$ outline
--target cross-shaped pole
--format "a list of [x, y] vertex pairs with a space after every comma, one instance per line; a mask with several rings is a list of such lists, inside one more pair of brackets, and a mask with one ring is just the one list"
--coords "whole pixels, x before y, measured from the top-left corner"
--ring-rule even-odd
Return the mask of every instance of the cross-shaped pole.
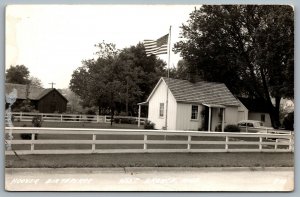
[[52, 87], [51, 87], [53, 90], [53, 85], [55, 85], [55, 83], [52, 82], [48, 84], [51, 84]]

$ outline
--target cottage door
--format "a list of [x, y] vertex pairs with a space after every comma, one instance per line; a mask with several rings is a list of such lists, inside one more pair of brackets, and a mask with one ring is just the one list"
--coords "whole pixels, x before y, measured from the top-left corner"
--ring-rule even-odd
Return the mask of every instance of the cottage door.
[[205, 106], [205, 107], [204, 111], [205, 109], [204, 116], [204, 131], [207, 131], [208, 130], [209, 118], [209, 107]]

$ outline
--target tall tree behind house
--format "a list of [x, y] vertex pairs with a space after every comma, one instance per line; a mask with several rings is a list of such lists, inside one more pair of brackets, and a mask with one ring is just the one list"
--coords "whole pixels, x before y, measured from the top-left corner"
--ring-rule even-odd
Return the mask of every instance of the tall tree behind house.
[[[181, 27], [183, 40], [175, 44], [175, 51], [180, 53], [184, 60], [188, 62], [190, 69], [199, 74], [202, 79], [210, 81], [224, 82], [231, 91], [237, 95], [263, 99], [267, 104], [273, 127], [279, 127], [279, 112], [280, 102], [282, 98], [294, 98], [294, 9], [290, 6], [282, 5], [204, 5], [199, 9], [194, 11], [190, 15], [190, 19]], [[275, 101], [275, 104], [272, 103], [272, 97]]]

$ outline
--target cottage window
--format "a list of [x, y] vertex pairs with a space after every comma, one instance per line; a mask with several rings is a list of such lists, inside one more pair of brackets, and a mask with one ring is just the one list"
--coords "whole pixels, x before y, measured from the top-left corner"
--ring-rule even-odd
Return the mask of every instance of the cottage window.
[[261, 114], [261, 121], [264, 122], [265, 122], [265, 114]]
[[193, 120], [198, 119], [198, 106], [196, 105], [192, 105], [191, 118]]
[[164, 103], [160, 103], [159, 112], [159, 117], [163, 117], [164, 115]]

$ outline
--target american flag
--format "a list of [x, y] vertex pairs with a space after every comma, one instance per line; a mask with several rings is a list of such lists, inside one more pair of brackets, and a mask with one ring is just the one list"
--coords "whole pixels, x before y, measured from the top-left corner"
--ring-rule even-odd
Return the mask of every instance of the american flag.
[[152, 54], [155, 55], [167, 54], [168, 44], [168, 38], [169, 34], [167, 34], [156, 40], [144, 40], [144, 44], [147, 56], [152, 55]]

